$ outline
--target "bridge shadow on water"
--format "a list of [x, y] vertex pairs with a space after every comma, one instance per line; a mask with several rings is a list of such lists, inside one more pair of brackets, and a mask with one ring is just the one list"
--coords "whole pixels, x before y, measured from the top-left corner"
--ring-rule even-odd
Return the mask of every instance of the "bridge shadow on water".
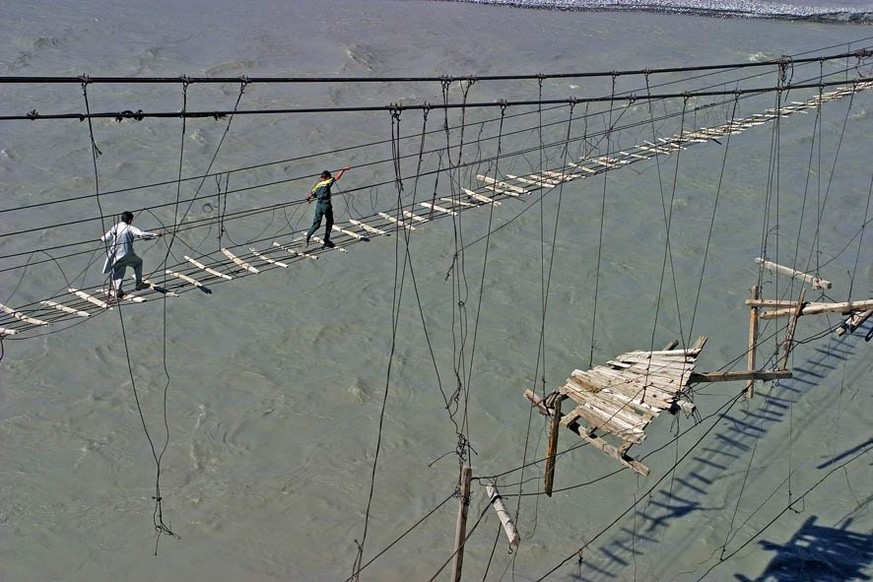
[[864, 534], [850, 531], [851, 520], [847, 520], [840, 528], [834, 528], [816, 525], [817, 516], [810, 516], [790, 540], [784, 544], [778, 544], [767, 541], [757, 542], [764, 550], [777, 553], [759, 577], [749, 578], [738, 573], [735, 578], [742, 582], [792, 582], [799, 581], [822, 582], [863, 581], [873, 580], [871, 576], [864, 573], [873, 561], [873, 532]]
[[[707, 488], [725, 473], [742, 470], [758, 439], [764, 438], [770, 429], [787, 420], [792, 405], [814, 389], [836, 368], [834, 364], [851, 358], [873, 324], [869, 322], [851, 334], [831, 337], [826, 344], [813, 349], [809, 358], [793, 368], [793, 377], [768, 393], [758, 392], [755, 397], [764, 399], [759, 409], [731, 412], [718, 421], [725, 426], [716, 429], [680, 464], [674, 477], [666, 479], [635, 512], [624, 520], [616, 534], [601, 547], [587, 549], [573, 580], [625, 579], [626, 569], [634, 565], [637, 557], [659, 548], [671, 536], [667, 530], [671, 523], [699, 512], [722, 511], [728, 508], [706, 505]], [[813, 580], [872, 580], [859, 572], [873, 561], [873, 535], [849, 532], [847, 523], [843, 530], [816, 526], [812, 517], [791, 541], [783, 546], [761, 541], [765, 549], [779, 552], [759, 581]], [[828, 470], [829, 466], [870, 445], [871, 440], [818, 466], [817, 470]]]

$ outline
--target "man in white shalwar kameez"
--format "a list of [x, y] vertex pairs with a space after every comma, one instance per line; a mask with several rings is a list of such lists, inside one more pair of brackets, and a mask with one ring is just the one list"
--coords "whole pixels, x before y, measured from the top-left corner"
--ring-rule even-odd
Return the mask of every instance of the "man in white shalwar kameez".
[[112, 285], [109, 295], [121, 298], [124, 294], [121, 287], [124, 276], [128, 267], [132, 267], [135, 275], [135, 289], [139, 290], [148, 286], [142, 282], [143, 260], [135, 254], [133, 247], [133, 241], [137, 238], [148, 240], [162, 236], [162, 233], [143, 231], [132, 225], [133, 215], [129, 210], [121, 214], [121, 221], [114, 225], [100, 240], [107, 243], [107, 256], [103, 269], [104, 274], [112, 273]]

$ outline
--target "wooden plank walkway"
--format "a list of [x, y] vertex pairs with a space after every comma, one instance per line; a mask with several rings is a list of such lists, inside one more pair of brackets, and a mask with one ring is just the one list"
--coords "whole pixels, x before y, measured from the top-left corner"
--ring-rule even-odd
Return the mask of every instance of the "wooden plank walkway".
[[[419, 205], [429, 209], [426, 215], [414, 214], [415, 207], [396, 209], [358, 220], [349, 219], [348, 225], [334, 225], [334, 231], [344, 238], [336, 247], [342, 252], [352, 243], [369, 241], [371, 236], [388, 236], [402, 229], [415, 230], [414, 222], [420, 226], [429, 221], [454, 216], [461, 212], [489, 205], [499, 206], [501, 200], [517, 198], [534, 192], [550, 190], [574, 179], [591, 177], [660, 155], [669, 155], [694, 143], [708, 143], [730, 134], [735, 134], [782, 117], [819, 107], [824, 103], [836, 100], [873, 87], [873, 82], [857, 82], [800, 102], [793, 102], [780, 108], [729, 121], [719, 126], [688, 131], [666, 138], [658, 138], [656, 143], [646, 141], [637, 146], [568, 163], [565, 167], [538, 171], [522, 176], [507, 174], [500, 176], [477, 175], [478, 187], [474, 189], [460, 188], [459, 195], [441, 197], [439, 207], [433, 202]], [[317, 254], [332, 249], [306, 250], [298, 239], [287, 241], [280, 236], [264, 249], [256, 249], [247, 243], [234, 249], [225, 248], [200, 258], [185, 257], [186, 262], [161, 269], [167, 281], [155, 282], [155, 286], [137, 294], [160, 292], [170, 297], [195, 289], [211, 293], [207, 285], [256, 274], [265, 269], [284, 268], [291, 262], [317, 258]], [[0, 309], [0, 335], [16, 335], [67, 320], [79, 319], [112, 307], [97, 297], [79, 290], [70, 289], [51, 297], [15, 308], [4, 306]], [[267, 257], [269, 251], [283, 250], [292, 257], [286, 263]], [[252, 260], [244, 260], [232, 251], [251, 253]], [[655, 386], [647, 397], [656, 398], [661, 394]], [[595, 375], [608, 374], [605, 369]], [[587, 409], [585, 414], [596, 414]]]

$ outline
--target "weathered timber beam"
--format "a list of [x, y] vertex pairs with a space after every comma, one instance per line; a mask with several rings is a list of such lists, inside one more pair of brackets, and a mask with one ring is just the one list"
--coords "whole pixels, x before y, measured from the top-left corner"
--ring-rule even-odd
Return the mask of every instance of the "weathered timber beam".
[[[807, 315], [834, 312], [847, 313], [853, 311], [864, 311], [873, 307], [873, 299], [868, 300], [831, 303], [815, 302], [807, 303], [800, 311], [800, 315]], [[796, 308], [783, 308], [770, 311], [765, 311], [760, 314], [760, 319], [772, 319], [780, 317], [794, 315]]]
[[769, 380], [791, 378], [792, 374], [790, 370], [777, 370], [771, 371], [755, 370], [749, 371], [708, 372], [691, 372], [689, 379], [689, 383], [716, 382], [720, 382], [746, 380], [761, 380], [765, 381]]
[[822, 279], [817, 276], [802, 272], [773, 262], [762, 258], [756, 258], [755, 263], [771, 271], [792, 277], [792, 278], [806, 282], [812, 285], [813, 289], [831, 289], [831, 282]]

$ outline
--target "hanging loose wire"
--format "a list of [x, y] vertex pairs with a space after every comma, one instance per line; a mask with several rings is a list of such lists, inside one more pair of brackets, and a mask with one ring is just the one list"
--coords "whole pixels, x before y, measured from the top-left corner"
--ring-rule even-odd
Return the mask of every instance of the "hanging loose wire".
[[[179, 538], [164, 521], [161, 490], [161, 460], [169, 441], [169, 428], [166, 415], [166, 390], [164, 398], [163, 419], [166, 432], [166, 442], [160, 454], [158, 453], [153, 439], [147, 426], [132, 366], [130, 347], [127, 338], [122, 304], [119, 300], [117, 308], [127, 364], [127, 369], [136, 406], [146, 438], [149, 444], [155, 465], [155, 491], [153, 498], [155, 504], [153, 514], [153, 524], [156, 535], [154, 555], [157, 555], [160, 536], [167, 535]], [[97, 157], [102, 154], [96, 144], [93, 128], [89, 118], [88, 128], [92, 154], [92, 162], [95, 180], [96, 197], [101, 214], [101, 224], [103, 224], [102, 206], [99, 206], [99, 175]], [[82, 84], [85, 101], [86, 110], [90, 109], [87, 92], [87, 79]], [[110, 272], [110, 277], [114, 276]]]

